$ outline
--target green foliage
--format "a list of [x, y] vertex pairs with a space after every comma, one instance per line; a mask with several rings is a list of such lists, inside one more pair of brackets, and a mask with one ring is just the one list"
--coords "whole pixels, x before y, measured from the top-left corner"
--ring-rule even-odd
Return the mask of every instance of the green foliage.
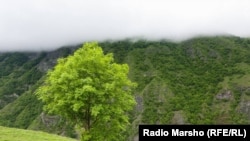
[[43, 60], [41, 59], [44, 59], [45, 58], [47, 54], [45, 52], [41, 52], [43, 53], [39, 53], [41, 54], [36, 58], [26, 63], [25, 63], [23, 67], [25, 68], [23, 69], [31, 69], [35, 66]]
[[[116, 57], [128, 63], [131, 67], [130, 77], [138, 83], [137, 92], [143, 94], [143, 110], [141, 113], [141, 123], [171, 123], [171, 111], [183, 111], [187, 123], [196, 124], [212, 124], [216, 123], [221, 111], [223, 108], [214, 108], [215, 104], [214, 99], [216, 95], [222, 88], [219, 84], [223, 81], [225, 77], [233, 76], [237, 74], [245, 75], [250, 73], [245, 71], [247, 67], [241, 69], [237, 65], [237, 63], [246, 62], [244, 63], [249, 64], [248, 57], [250, 53], [245, 49], [249, 48], [247, 40], [241, 39], [234, 37], [198, 37], [177, 44], [165, 41], [159, 41], [153, 42], [142, 40], [139, 42], [130, 42], [127, 52], [123, 49], [124, 54], [128, 54], [125, 58], [121, 55]], [[237, 116], [236, 106], [238, 105], [241, 96], [235, 92], [235, 102], [228, 101], [234, 105], [231, 111], [229, 111], [229, 115]], [[160, 77], [161, 83], [165, 84], [168, 89], [172, 90], [173, 95], [169, 95], [168, 93], [163, 91], [164, 89], [155, 84], [154, 78]], [[166, 111], [169, 118], [166, 119], [162, 122], [163, 117], [158, 110], [167, 105]], [[105, 50], [111, 50], [115, 47], [109, 42], [106, 44], [102, 43]], [[241, 118], [228, 118], [230, 123], [238, 123], [243, 120], [236, 122], [236, 120]], [[227, 87], [233, 90], [234, 86], [230, 87]], [[161, 100], [157, 99], [162, 96]], [[164, 101], [162, 103], [158, 101]]]
[[[44, 126], [44, 122], [36, 122], [41, 120], [40, 115], [42, 111], [42, 104], [33, 93], [41, 84], [39, 81], [44, 74], [39, 68], [41, 62], [46, 63], [44, 59], [48, 57], [44, 51], [40, 53], [4, 53], [0, 55], [0, 73], [2, 70], [2, 77], [0, 77], [0, 125], [12, 127], [21, 128], [27, 129], [27, 128], [36, 130], [37, 129], [50, 132], [51, 133], [59, 134], [64, 133], [64, 135], [70, 136], [73, 135], [74, 130], [68, 126], [66, 131], [64, 127], [66, 121], [62, 122], [57, 122], [58, 128]], [[49, 130], [53, 128], [55, 130]], [[69, 128], [72, 131], [68, 131]], [[32, 126], [35, 125], [36, 127]]]
[[27, 55], [20, 53], [8, 53], [0, 55], [0, 65], [3, 67], [0, 67], [0, 78], [1, 78], [8, 75], [16, 68], [23, 65], [24, 63], [28, 61], [28, 59], [29, 59]]
[[112, 53], [104, 55], [102, 49], [96, 42], [93, 43], [87, 43], [82, 47], [66, 58], [60, 58], [54, 69], [49, 71], [44, 84], [38, 89], [37, 94], [39, 98], [45, 103], [45, 110], [51, 113], [59, 114], [65, 117], [70, 121], [81, 127], [83, 132], [82, 140], [122, 140], [123, 136], [121, 133], [124, 131], [129, 123], [127, 112], [131, 110], [135, 104], [134, 97], [132, 91], [136, 84], [130, 81], [127, 77], [129, 69], [127, 64], [118, 64], [114, 62]]
[[0, 120], [5, 122], [0, 122], [1, 125], [13, 127], [23, 128], [27, 128], [37, 116], [37, 115], [41, 113], [42, 109], [42, 105], [40, 101], [38, 101], [35, 95], [31, 94], [31, 92], [27, 92], [21, 96], [16, 100], [12, 103], [4, 107], [0, 112]]
[[[27, 53], [16, 53], [10, 54], [12, 53], [8, 53], [6, 54], [1, 55], [2, 60], [0, 63], [0, 102], [0, 109], [2, 108], [9, 103], [13, 102], [16, 98], [24, 93], [30, 89], [32, 85], [33, 85], [42, 77], [43, 73], [37, 68], [37, 64], [41, 61], [42, 56], [44, 56], [42, 52], [38, 58], [41, 58], [36, 61], [36, 64], [30, 63], [34, 61], [35, 60], [29, 60], [29, 54]], [[24, 67], [28, 64], [32, 64], [29, 68]]]

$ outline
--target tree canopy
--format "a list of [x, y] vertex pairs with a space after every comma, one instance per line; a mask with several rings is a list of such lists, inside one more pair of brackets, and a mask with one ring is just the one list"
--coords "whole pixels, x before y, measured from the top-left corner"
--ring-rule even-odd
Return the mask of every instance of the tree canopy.
[[128, 79], [129, 66], [126, 64], [118, 64], [114, 62], [113, 55], [112, 53], [104, 54], [102, 49], [97, 42], [84, 43], [85, 44], [71, 55], [67, 57], [58, 59], [56, 66], [47, 73], [44, 83], [36, 92], [38, 98], [44, 102], [44, 109], [49, 113], [58, 114], [65, 117], [70, 121], [82, 128], [82, 140], [101, 140], [105, 141], [118, 140], [122, 140], [123, 136], [121, 133], [124, 131], [129, 123], [129, 118], [127, 114], [128, 111], [132, 110], [136, 103], [133, 94], [133, 90], [137, 84]]

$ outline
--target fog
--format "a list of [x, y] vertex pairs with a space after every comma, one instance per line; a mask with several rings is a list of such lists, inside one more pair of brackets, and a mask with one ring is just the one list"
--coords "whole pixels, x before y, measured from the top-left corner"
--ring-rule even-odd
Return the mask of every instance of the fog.
[[52, 50], [66, 45], [77, 44], [90, 41], [117, 40], [127, 38], [132, 38], [161, 39], [167, 39], [179, 41], [199, 35], [213, 35], [226, 34], [244, 37], [250, 37], [250, 0], [0, 0], [0, 52], [5, 51], [29, 51]]

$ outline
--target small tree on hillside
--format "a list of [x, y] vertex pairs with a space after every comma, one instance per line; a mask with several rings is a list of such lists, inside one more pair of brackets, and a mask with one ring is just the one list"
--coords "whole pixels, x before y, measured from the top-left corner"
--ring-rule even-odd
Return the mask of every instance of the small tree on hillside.
[[127, 113], [136, 103], [131, 91], [136, 87], [136, 83], [130, 81], [127, 76], [129, 69], [128, 64], [118, 64], [114, 62], [113, 55], [110, 53], [105, 55], [102, 50], [102, 48], [95, 42], [87, 43], [81, 48], [80, 48], [71, 55], [66, 58], [58, 59], [57, 65], [51, 70], [47, 74], [44, 84], [36, 92], [38, 98], [44, 102], [44, 109], [49, 113], [54, 113], [65, 117], [70, 121], [79, 126], [82, 127], [82, 140], [107, 141], [120, 140], [124, 139], [122, 133], [126, 128], [129, 123], [129, 119]]

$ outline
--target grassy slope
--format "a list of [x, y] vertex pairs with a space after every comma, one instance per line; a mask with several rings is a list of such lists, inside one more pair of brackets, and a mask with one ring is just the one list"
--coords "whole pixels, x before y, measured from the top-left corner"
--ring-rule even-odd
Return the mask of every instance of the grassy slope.
[[29, 130], [25, 130], [12, 128], [2, 127], [0, 125], [0, 140], [3, 141], [37, 141], [77, 141], [74, 139], [68, 138], [56, 135], [43, 132], [33, 131]]

